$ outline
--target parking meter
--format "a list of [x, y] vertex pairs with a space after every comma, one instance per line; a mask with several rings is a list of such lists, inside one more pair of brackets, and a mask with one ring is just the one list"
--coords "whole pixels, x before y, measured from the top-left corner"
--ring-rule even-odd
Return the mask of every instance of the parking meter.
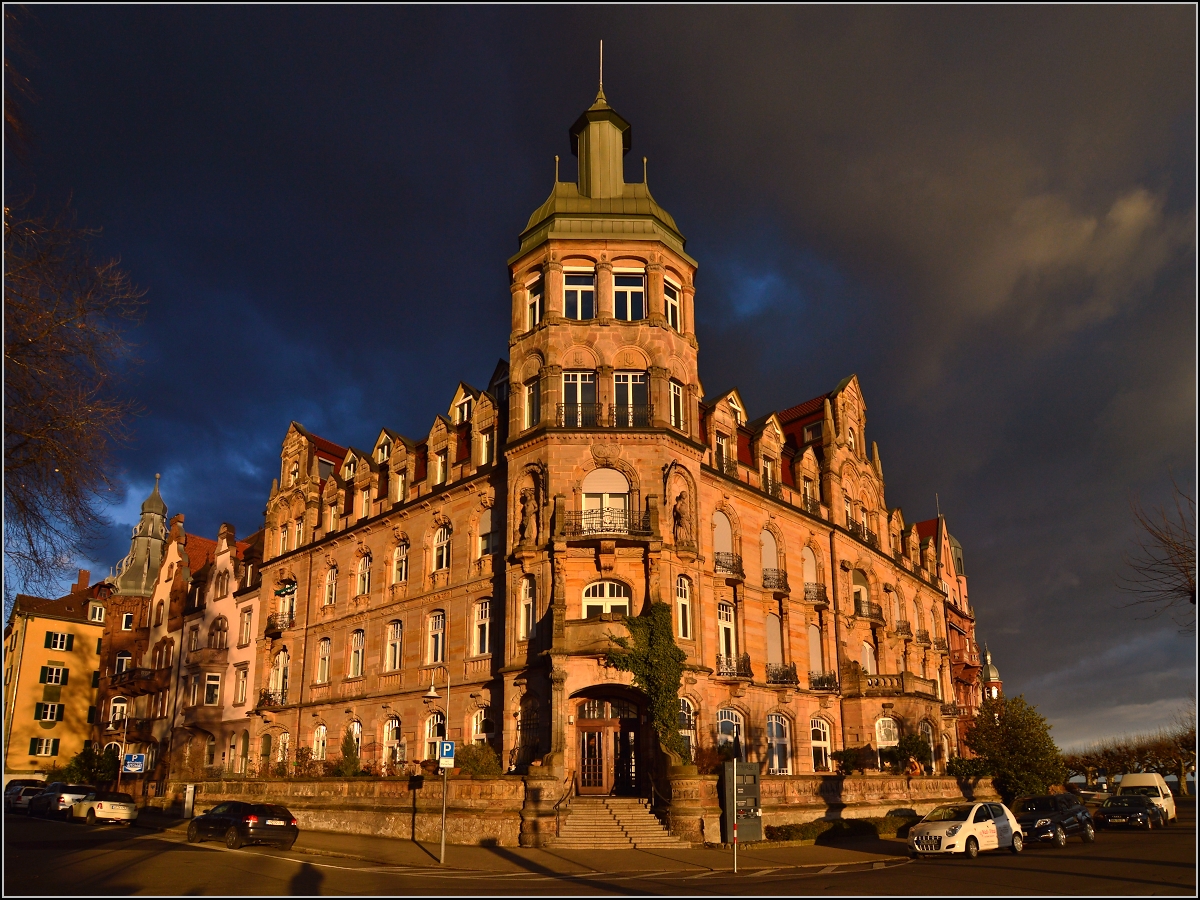
[[744, 762], [729, 762], [724, 763], [721, 781], [719, 786], [722, 810], [722, 833], [724, 842], [732, 844], [734, 836], [734, 822], [736, 821], [738, 843], [763, 840], [761, 801], [758, 765]]

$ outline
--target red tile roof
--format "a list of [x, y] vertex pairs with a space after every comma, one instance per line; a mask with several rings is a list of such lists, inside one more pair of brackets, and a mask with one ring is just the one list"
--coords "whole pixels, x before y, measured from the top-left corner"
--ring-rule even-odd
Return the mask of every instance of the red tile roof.
[[787, 423], [808, 416], [818, 411], [823, 411], [823, 405], [827, 395], [823, 394], [819, 396], [784, 410], [779, 413], [780, 422]]
[[45, 616], [88, 622], [87, 610], [89, 601], [97, 596], [100, 583], [53, 600], [24, 594], [17, 595], [14, 611], [32, 615]]
[[184, 549], [188, 555], [189, 569], [193, 572], [197, 572], [205, 565], [213, 561], [217, 545], [217, 541], [195, 535], [185, 533]]
[[938, 520], [936, 517], [935, 518], [915, 523], [918, 535], [923, 540], [927, 538], [935, 537], [937, 532]]
[[344, 459], [348, 449], [338, 445], [330, 441], [313, 434], [309, 434], [314, 443], [318, 456], [334, 462], [339, 463]]

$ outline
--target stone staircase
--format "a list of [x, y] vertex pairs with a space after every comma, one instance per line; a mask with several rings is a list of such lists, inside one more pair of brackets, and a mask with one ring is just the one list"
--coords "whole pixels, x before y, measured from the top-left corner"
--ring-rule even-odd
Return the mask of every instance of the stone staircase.
[[648, 801], [634, 798], [575, 796], [562, 822], [560, 835], [552, 840], [550, 847], [573, 849], [600, 849], [689, 848], [689, 844], [672, 836], [651, 812]]

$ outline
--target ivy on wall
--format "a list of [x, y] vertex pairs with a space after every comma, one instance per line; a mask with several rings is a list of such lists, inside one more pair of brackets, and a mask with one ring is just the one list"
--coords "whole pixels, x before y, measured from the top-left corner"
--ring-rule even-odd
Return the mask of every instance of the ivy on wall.
[[670, 605], [655, 601], [646, 615], [625, 618], [630, 637], [609, 636], [618, 648], [607, 651], [607, 664], [632, 674], [635, 685], [648, 695], [651, 720], [662, 745], [690, 762], [686, 744], [678, 731], [679, 713], [679, 694], [686, 655], [675, 643]]

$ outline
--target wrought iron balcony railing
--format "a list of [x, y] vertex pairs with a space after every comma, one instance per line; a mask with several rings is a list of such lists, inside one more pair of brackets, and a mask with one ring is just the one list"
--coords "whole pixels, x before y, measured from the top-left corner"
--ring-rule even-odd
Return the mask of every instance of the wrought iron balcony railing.
[[880, 605], [868, 601], [858, 600], [855, 605], [855, 615], [860, 617], [883, 622], [883, 614]]
[[782, 483], [777, 480], [772, 480], [764, 478], [762, 485], [763, 491], [769, 495], [776, 498], [782, 498]]
[[863, 540], [869, 545], [876, 548], [879, 548], [879, 542], [878, 535], [869, 529], [865, 528], [863, 530]]
[[835, 673], [809, 672], [809, 688], [813, 691], [836, 691], [838, 687], [837, 677]]
[[743, 654], [739, 656], [728, 656], [718, 655], [716, 659], [716, 675], [724, 677], [737, 677], [752, 678], [752, 672], [749, 654]]
[[821, 514], [821, 509], [819, 501], [812, 497], [804, 497], [801, 504], [803, 509], [810, 514], [819, 517]]
[[736, 478], [738, 475], [738, 463], [736, 458], [725, 456], [715, 456], [715, 468], [720, 472], [728, 476]]
[[557, 407], [557, 424], [561, 427], [574, 427], [589, 428], [607, 425], [603, 413], [603, 405], [594, 403], [582, 404], [573, 404], [559, 403]]
[[931, 644], [928, 630], [917, 630], [915, 639], [918, 644], [927, 645]]
[[767, 682], [770, 684], [787, 684], [798, 685], [798, 675], [796, 669], [795, 663], [789, 663], [785, 664], [767, 664]]
[[607, 508], [602, 509], [566, 512], [563, 530], [566, 537], [574, 538], [605, 534], [640, 536], [651, 534], [649, 514], [620, 508]]
[[264, 631], [265, 635], [279, 635], [285, 630], [291, 628], [294, 623], [294, 614], [285, 612], [281, 613], [276, 613], [269, 616]]
[[897, 622], [895, 630], [896, 634], [902, 636], [912, 636], [912, 630], [909, 622], [901, 620]]
[[261, 691], [257, 708], [268, 708], [281, 707], [287, 705], [287, 690], [275, 691], [265, 689]]
[[957, 717], [963, 714], [964, 710], [955, 703], [942, 704], [941, 713], [943, 717]]
[[653, 421], [653, 404], [644, 405], [615, 405], [610, 408], [610, 423], [612, 427], [620, 428], [643, 427], [649, 427]]
[[744, 577], [744, 572], [740, 555], [729, 552], [714, 552], [714, 571], [717, 573], [729, 574], [739, 577]]
[[947, 642], [945, 638], [938, 637], [932, 639], [932, 645], [934, 649], [943, 651], [947, 650]]
[[785, 570], [765, 568], [762, 571], [762, 582], [764, 589], [784, 591], [789, 591], [789, 587], [787, 578], [787, 574]]
[[806, 582], [804, 588], [804, 598], [806, 602], [817, 604], [827, 604], [827, 599], [826, 586], [822, 583]]

